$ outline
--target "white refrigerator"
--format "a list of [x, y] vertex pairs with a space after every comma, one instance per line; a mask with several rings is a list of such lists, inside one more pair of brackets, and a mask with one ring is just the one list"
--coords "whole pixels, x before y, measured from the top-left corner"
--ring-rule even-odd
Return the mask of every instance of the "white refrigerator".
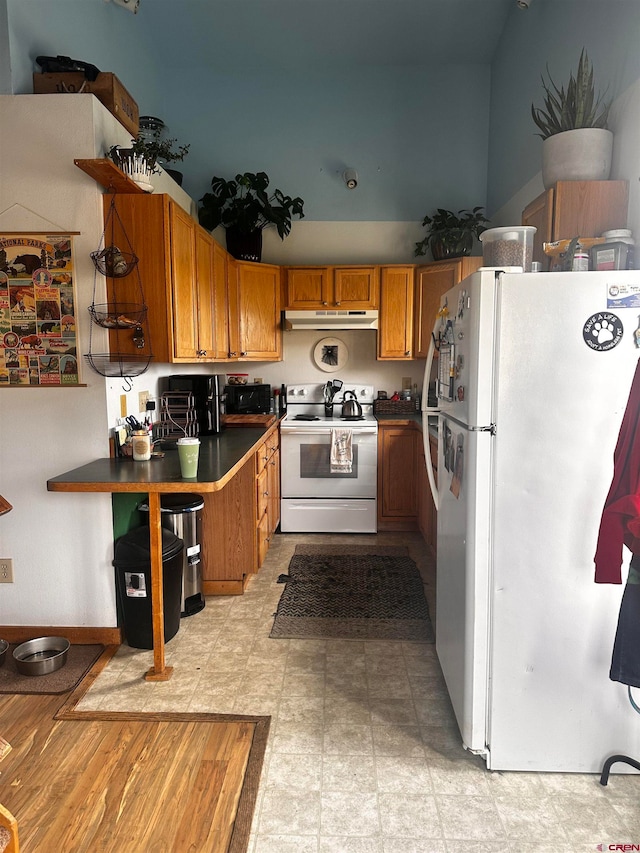
[[[626, 571], [623, 565], [623, 586], [594, 583], [594, 558], [602, 509], [613, 476], [613, 455], [639, 353], [636, 334], [640, 326], [640, 272], [524, 273], [483, 270], [471, 276], [444, 295], [426, 368], [422, 400], [426, 402], [433, 350], [438, 351], [435, 407], [423, 406], [423, 435], [438, 417], [437, 510], [436, 648], [465, 748], [484, 756], [489, 769], [599, 773], [606, 758], [619, 752], [640, 759], [640, 716], [630, 704], [626, 685], [609, 680], [609, 668]], [[629, 766], [617, 764], [613, 770], [627, 772]]]

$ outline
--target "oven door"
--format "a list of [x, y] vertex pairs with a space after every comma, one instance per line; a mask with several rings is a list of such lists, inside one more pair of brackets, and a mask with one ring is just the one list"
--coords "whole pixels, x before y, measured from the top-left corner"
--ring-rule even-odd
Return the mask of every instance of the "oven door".
[[362, 427], [352, 431], [352, 446], [353, 460], [351, 472], [332, 472], [330, 463], [331, 431], [325, 427], [303, 426], [287, 427], [281, 426], [281, 448], [283, 464], [281, 470], [281, 493], [283, 498], [375, 498], [377, 485], [377, 426]]

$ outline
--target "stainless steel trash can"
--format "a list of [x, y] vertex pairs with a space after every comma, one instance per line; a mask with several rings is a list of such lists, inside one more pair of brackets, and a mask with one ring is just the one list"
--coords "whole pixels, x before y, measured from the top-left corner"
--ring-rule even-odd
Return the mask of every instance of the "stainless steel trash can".
[[[204, 501], [201, 495], [189, 493], [170, 493], [161, 495], [161, 525], [171, 531], [184, 542], [182, 582], [181, 617], [190, 616], [204, 609], [205, 601], [202, 591], [201, 547], [202, 510], [204, 506]], [[148, 505], [146, 502], [138, 506], [138, 510], [148, 512]]]

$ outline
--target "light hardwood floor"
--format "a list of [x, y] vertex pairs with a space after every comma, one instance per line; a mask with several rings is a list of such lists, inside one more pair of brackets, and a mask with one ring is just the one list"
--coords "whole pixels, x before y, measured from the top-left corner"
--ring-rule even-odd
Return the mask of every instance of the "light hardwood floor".
[[[241, 802], [244, 779], [255, 740], [267, 741], [262, 721], [212, 721], [209, 714], [176, 714], [95, 713], [93, 719], [55, 719], [67, 696], [2, 695], [0, 699], [1, 734], [13, 747], [0, 766], [0, 800], [18, 819], [21, 852], [28, 853], [109, 853], [117, 851], [240, 853], [245, 850], [254, 802]], [[240, 809], [243, 826], [233, 832]]]

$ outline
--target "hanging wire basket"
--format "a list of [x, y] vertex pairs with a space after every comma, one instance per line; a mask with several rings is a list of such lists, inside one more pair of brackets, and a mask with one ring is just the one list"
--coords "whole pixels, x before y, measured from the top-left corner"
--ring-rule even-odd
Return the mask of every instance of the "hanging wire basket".
[[139, 303], [122, 303], [114, 302], [103, 304], [91, 304], [88, 309], [95, 323], [103, 328], [112, 329], [116, 328], [123, 329], [133, 329], [140, 325], [145, 319], [147, 312], [147, 305]]
[[122, 278], [128, 276], [136, 266], [138, 262], [138, 257], [132, 252], [121, 251], [119, 247], [111, 245], [106, 247], [101, 250], [90, 253], [93, 262], [97, 270], [103, 275], [114, 278]]
[[113, 353], [88, 353], [83, 356], [91, 368], [97, 373], [105, 377], [136, 377], [146, 372], [153, 357], [151, 354]]

